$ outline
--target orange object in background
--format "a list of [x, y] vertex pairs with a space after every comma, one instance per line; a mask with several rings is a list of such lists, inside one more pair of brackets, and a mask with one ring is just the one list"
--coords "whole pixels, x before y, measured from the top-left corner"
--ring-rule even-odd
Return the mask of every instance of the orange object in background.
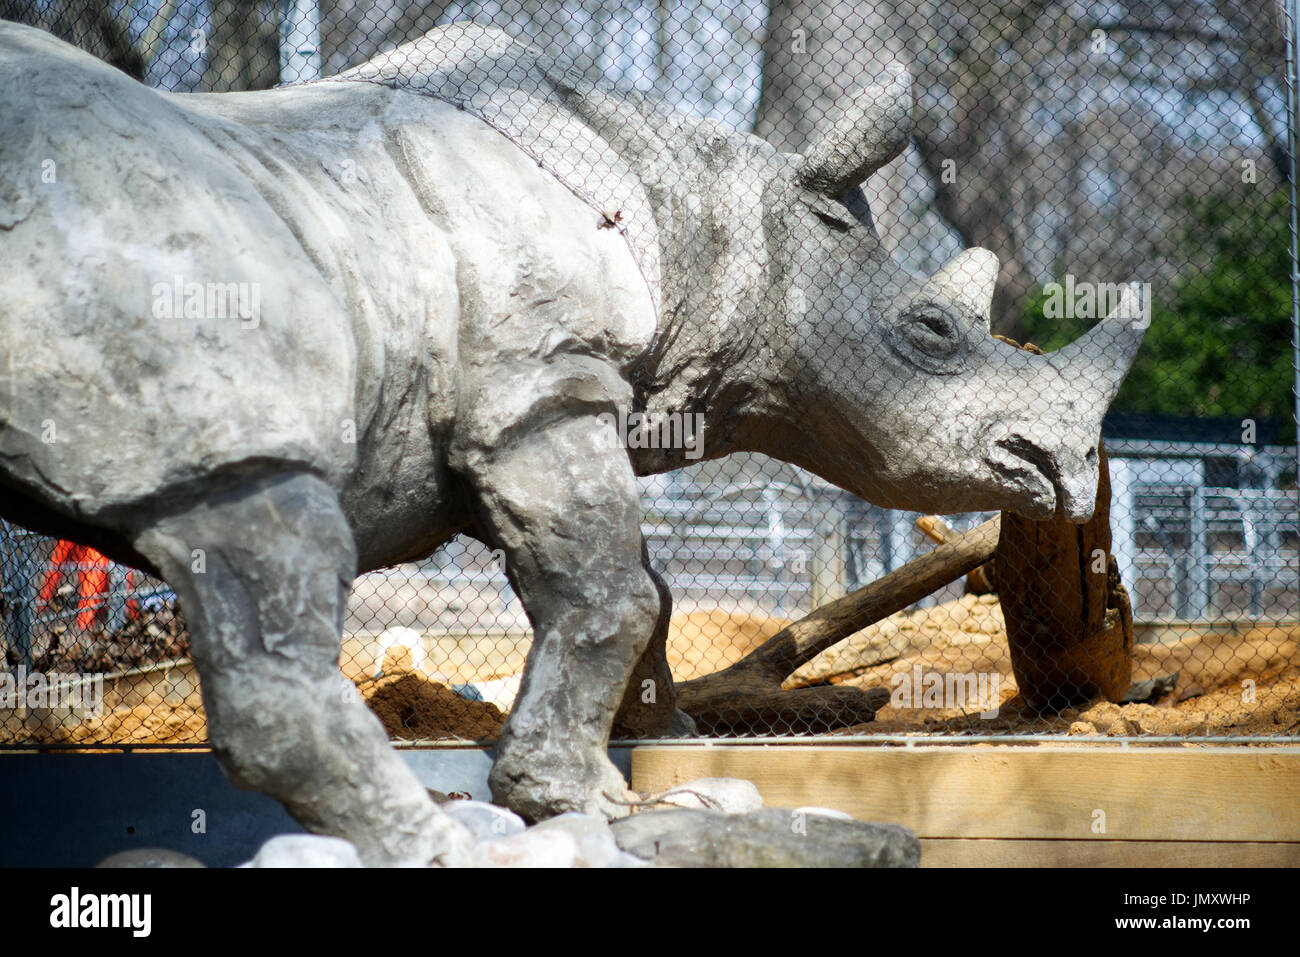
[[[83, 566], [78, 570], [78, 607], [77, 626], [87, 631], [93, 624], [108, 593], [109, 571], [112, 561], [93, 548], [67, 540], [58, 540], [50, 558], [51, 566], [47, 572], [38, 596], [40, 604], [46, 604], [53, 596], [63, 575], [64, 566], [72, 564]], [[129, 618], [137, 617], [138, 609], [136, 601], [128, 601], [126, 610]], [[127, 570], [127, 588], [132, 587], [133, 571]]]

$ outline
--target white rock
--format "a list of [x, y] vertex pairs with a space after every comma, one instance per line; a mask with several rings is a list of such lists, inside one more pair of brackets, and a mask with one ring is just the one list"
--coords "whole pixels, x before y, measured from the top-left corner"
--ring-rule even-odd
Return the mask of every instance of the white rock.
[[837, 820], [849, 821], [856, 820], [849, 814], [839, 810], [821, 807], [811, 806], [796, 808], [793, 813], [798, 814], [826, 817]]
[[608, 866], [616, 868], [637, 868], [654, 866], [652, 862], [620, 850], [618, 854], [618, 858]]
[[499, 840], [482, 842], [474, 848], [469, 857], [469, 866], [492, 868], [571, 868], [576, 866], [581, 854], [578, 842], [571, 834], [561, 829], [539, 830], [533, 829]]
[[487, 802], [471, 800], [454, 800], [443, 805], [442, 810], [454, 820], [465, 826], [472, 835], [475, 842], [500, 840], [524, 832], [527, 826], [523, 819], [509, 810]]
[[520, 690], [522, 675], [514, 675], [503, 678], [487, 680], [478, 680], [474, 682], [474, 687], [478, 690], [484, 701], [495, 705], [503, 711], [510, 711]]
[[535, 826], [530, 833], [563, 832], [569, 834], [578, 843], [579, 855], [573, 866], [595, 868], [646, 867], [646, 861], [624, 852], [619, 848], [609, 825], [604, 819], [573, 812], [569, 812], [547, 820]]
[[167, 849], [155, 848], [147, 848], [123, 851], [106, 858], [96, 865], [97, 868], [201, 868], [206, 867], [202, 862], [191, 856]]
[[349, 841], [335, 837], [302, 834], [276, 836], [265, 842], [254, 858], [244, 866], [259, 868], [360, 868], [362, 864], [357, 851]]
[[763, 800], [756, 786], [748, 780], [725, 778], [706, 778], [685, 783], [669, 790], [660, 799], [660, 803], [683, 808], [718, 810], [727, 813], [746, 813], [763, 808]]

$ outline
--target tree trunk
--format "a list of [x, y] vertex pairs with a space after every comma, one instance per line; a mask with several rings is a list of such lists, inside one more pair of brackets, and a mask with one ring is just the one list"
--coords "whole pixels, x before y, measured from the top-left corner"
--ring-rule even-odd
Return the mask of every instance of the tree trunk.
[[1101, 696], [1117, 703], [1130, 687], [1133, 638], [1131, 606], [1112, 555], [1109, 516], [1110, 488], [1107, 458], [1099, 442], [1100, 476], [1095, 514], [1089, 522], [1078, 526], [1064, 518], [1036, 522], [1004, 512], [996, 559], [998, 591], [1005, 619], [1013, 669], [1020, 693], [1032, 707], [1054, 710]]
[[208, 67], [201, 86], [204, 92], [223, 92], [265, 89], [275, 86], [280, 80], [280, 61], [279, 10], [274, 0], [211, 0], [212, 26], [207, 45]]

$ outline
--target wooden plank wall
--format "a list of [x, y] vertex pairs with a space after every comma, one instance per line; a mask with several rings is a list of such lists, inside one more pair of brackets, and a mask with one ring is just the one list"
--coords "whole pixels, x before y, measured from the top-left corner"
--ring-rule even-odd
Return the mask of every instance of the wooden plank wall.
[[632, 754], [632, 787], [640, 792], [658, 792], [679, 783], [706, 777], [739, 777], [755, 782], [769, 807], [822, 806], [844, 811], [859, 819], [901, 823], [922, 838], [924, 866], [1300, 866], [1300, 747], [1184, 747], [928, 746], [915, 747], [717, 744], [634, 748]]

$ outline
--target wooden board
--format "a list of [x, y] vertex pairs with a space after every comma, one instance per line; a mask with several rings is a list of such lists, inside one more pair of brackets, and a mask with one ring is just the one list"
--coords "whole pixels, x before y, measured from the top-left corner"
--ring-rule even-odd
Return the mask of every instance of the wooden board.
[[1172, 841], [959, 839], [930, 838], [922, 840], [921, 866], [939, 868], [968, 867], [1176, 867], [1199, 868], [1249, 867], [1300, 867], [1300, 843], [1254, 842], [1194, 842]]
[[977, 838], [1160, 841], [1300, 842], [1300, 747], [1102, 748], [971, 746], [878, 747], [797, 745], [649, 746], [632, 750], [632, 788], [657, 793], [677, 784], [704, 777], [737, 777], [753, 781], [770, 807], [822, 806], [842, 810], [860, 819], [901, 823], [923, 838]]

